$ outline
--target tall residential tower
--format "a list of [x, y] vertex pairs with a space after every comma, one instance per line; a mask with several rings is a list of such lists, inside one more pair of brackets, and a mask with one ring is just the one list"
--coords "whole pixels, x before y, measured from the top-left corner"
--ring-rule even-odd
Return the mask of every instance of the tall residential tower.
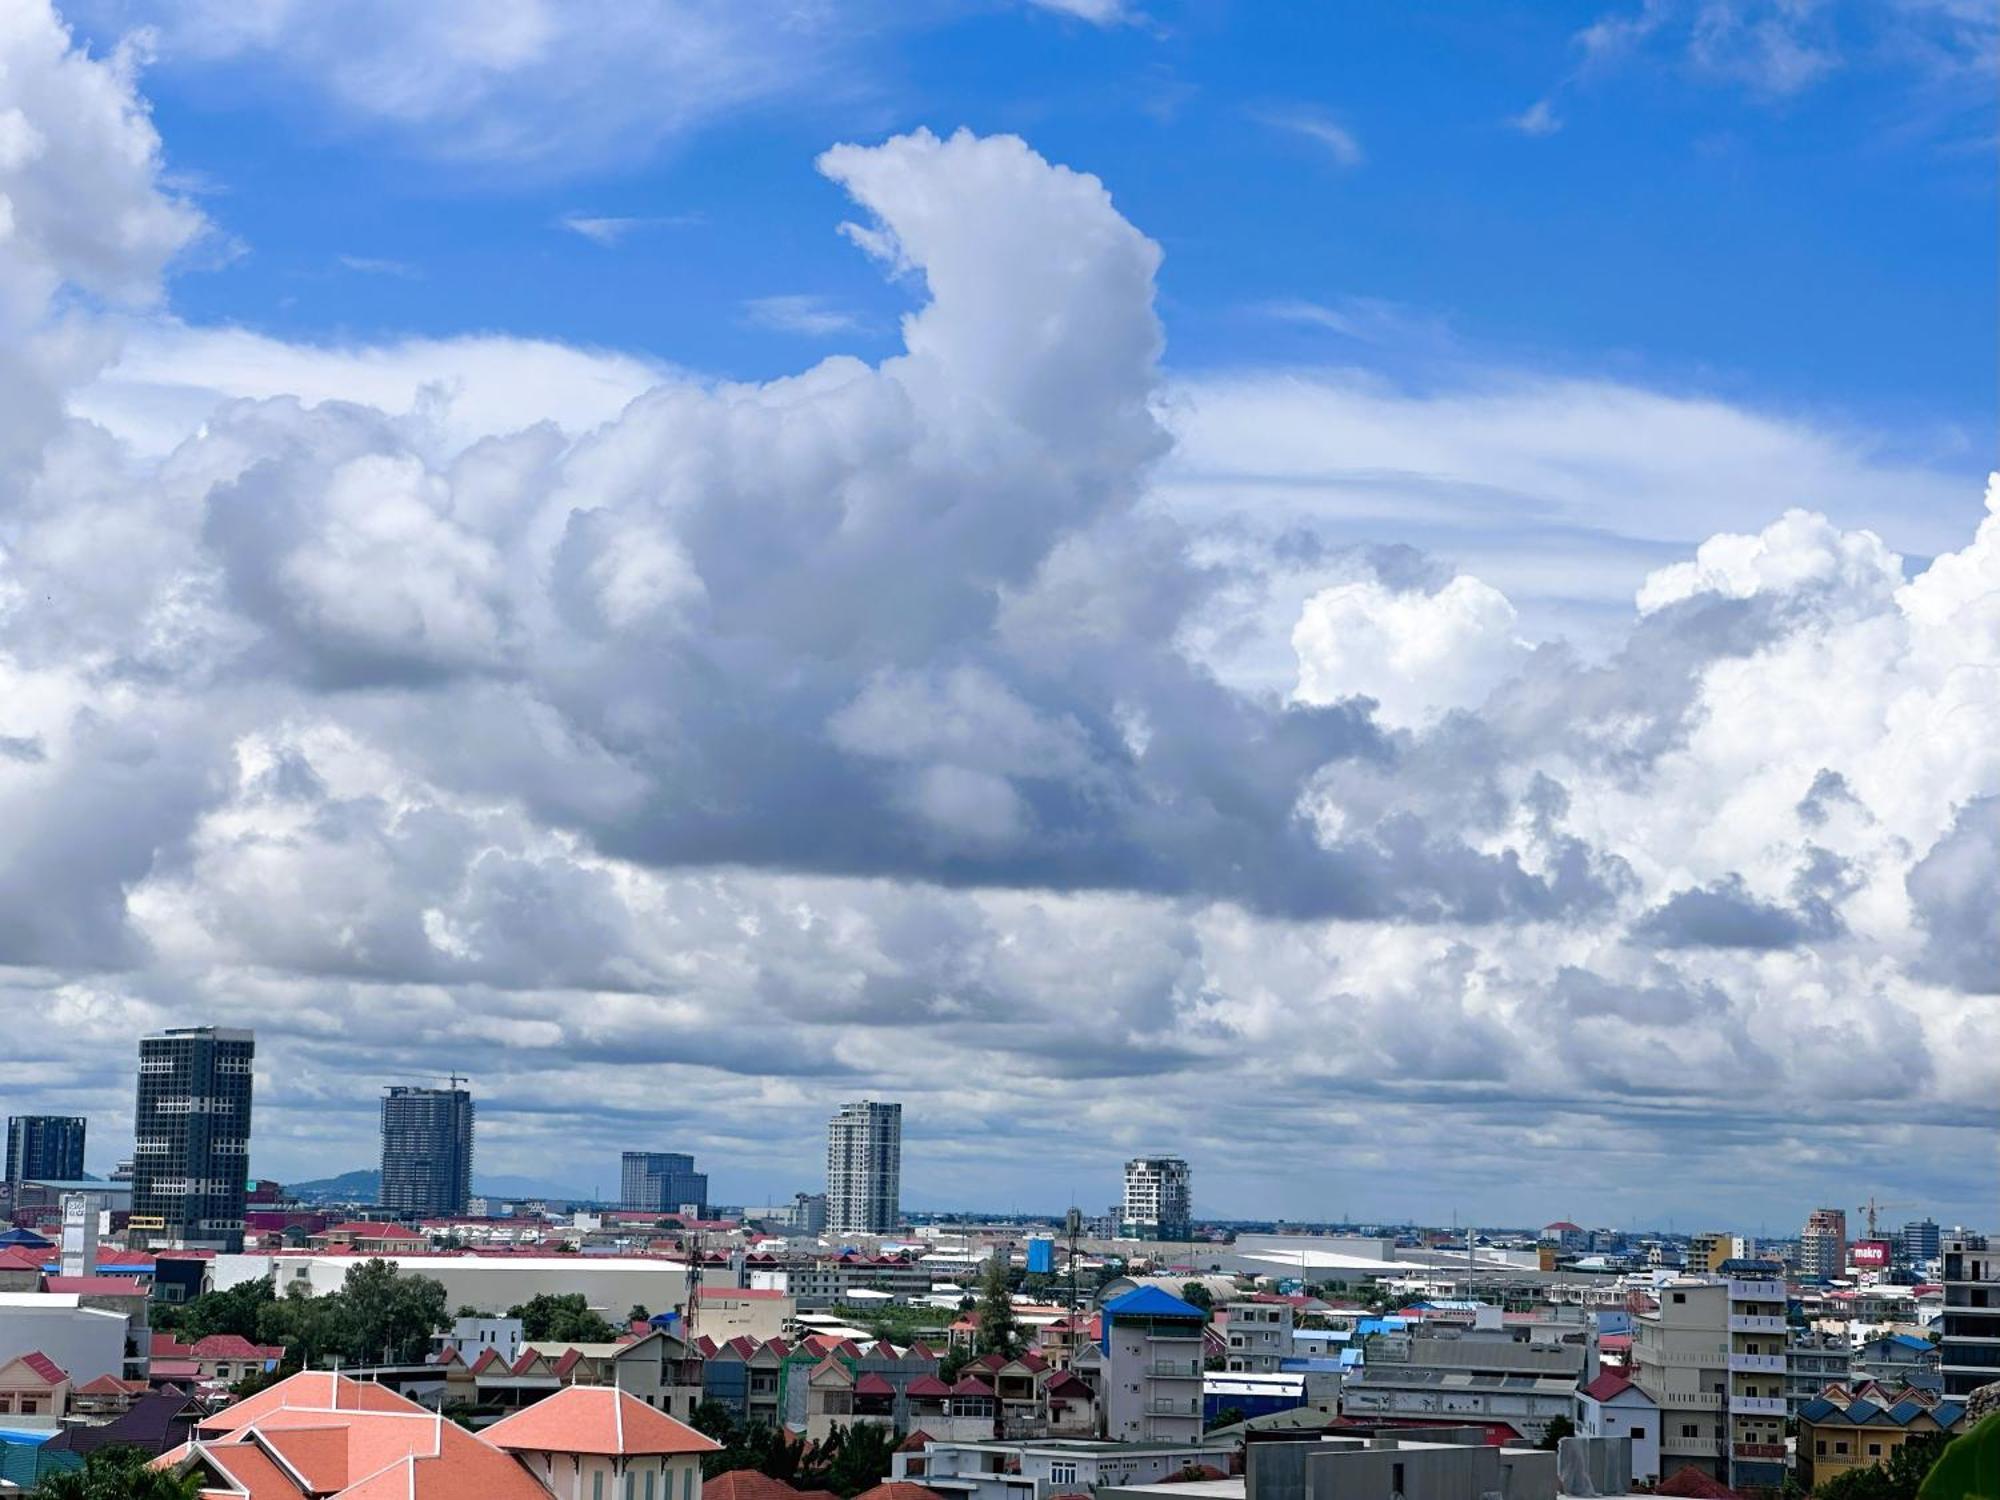
[[141, 1038], [137, 1090], [132, 1212], [128, 1227], [135, 1240], [150, 1246], [214, 1249], [236, 1254], [242, 1247], [252, 1103], [254, 1040], [252, 1031], [200, 1026], [170, 1029]]
[[402, 1214], [448, 1217], [464, 1215], [470, 1194], [474, 1143], [474, 1105], [470, 1094], [455, 1078], [450, 1089], [390, 1085], [381, 1102], [381, 1206]]
[[827, 1164], [827, 1228], [834, 1233], [886, 1234], [900, 1224], [900, 1176], [901, 1104], [862, 1100], [844, 1105], [829, 1121]]

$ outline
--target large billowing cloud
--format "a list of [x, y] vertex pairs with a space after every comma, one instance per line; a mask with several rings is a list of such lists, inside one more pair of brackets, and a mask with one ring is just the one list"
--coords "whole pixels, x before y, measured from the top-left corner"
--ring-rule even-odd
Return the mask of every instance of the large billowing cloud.
[[[1658, 559], [1615, 630], [1579, 650], [1526, 629], [1503, 589], [1378, 532], [1369, 546], [1301, 512], [1274, 528], [1177, 486], [1218, 446], [1218, 405], [1292, 432], [1307, 385], [1254, 407], [1255, 381], [1169, 391], [1153, 294], [1160, 253], [1092, 177], [1049, 164], [1019, 139], [914, 134], [820, 159], [854, 201], [853, 243], [911, 288], [901, 353], [874, 366], [842, 356], [762, 386], [715, 383], [634, 360], [500, 340], [315, 351], [68, 302], [69, 291], [141, 303], [199, 222], [157, 188], [157, 149], [123, 64], [87, 60], [34, 16], [14, 22], [0, 102], [12, 254], [7, 358], [33, 361], [48, 399], [0, 478], [0, 1002], [20, 1017], [0, 1071], [10, 1104], [88, 1108], [112, 1158], [135, 1031], [171, 1018], [254, 1023], [264, 1041], [258, 1166], [285, 1174], [366, 1161], [376, 1085], [457, 1066], [479, 1079], [485, 1162], [576, 1180], [623, 1145], [692, 1144], [746, 1198], [810, 1182], [817, 1122], [838, 1098], [868, 1089], [907, 1100], [913, 1198], [1093, 1204], [1128, 1149], [1186, 1149], [1213, 1210], [1384, 1213], [1453, 1202], [1620, 1217], [1686, 1207], [1727, 1214], [1848, 1184], [1854, 1160], [1929, 1164], [1909, 1189], [1962, 1205], [1996, 1082], [1993, 798], [2000, 793], [2000, 517], [1919, 571], [1870, 533], [1804, 511]], [[1553, 394], [1475, 402], [1447, 437], [1476, 460], [1526, 425], [1512, 483], [1530, 487]], [[1723, 410], [1716, 429], [1825, 458], [1793, 430]], [[56, 181], [90, 182], [104, 212], [85, 233]], [[1530, 1205], [1505, 1184], [1528, 1172], [1565, 1185]]]

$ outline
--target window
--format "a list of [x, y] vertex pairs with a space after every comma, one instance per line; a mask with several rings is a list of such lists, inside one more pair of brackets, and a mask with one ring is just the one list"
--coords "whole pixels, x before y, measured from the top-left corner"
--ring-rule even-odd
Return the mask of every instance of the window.
[[1395, 1462], [1392, 1466], [1392, 1481], [1391, 1488], [1392, 1492], [1399, 1495], [1405, 1492], [1405, 1464]]
[[593, 1500], [604, 1500], [604, 1473], [600, 1470], [593, 1474], [593, 1481], [592, 1492]]
[[1077, 1481], [1078, 1468], [1074, 1462], [1058, 1462], [1051, 1464], [1049, 1477], [1052, 1484], [1073, 1484]]
[[1646, 1434], [1644, 1426], [1634, 1426], [1629, 1429], [1629, 1434], [1632, 1439], [1636, 1441], [1644, 1438]]
[[1843, 1440], [1836, 1440], [1835, 1447], [1835, 1451], [1837, 1455], [1846, 1455], [1849, 1450], [1849, 1445], [1847, 1441]]
[[1869, 1443], [1867, 1452], [1870, 1457], [1880, 1457], [1882, 1452], [1882, 1445], [1879, 1443]]
[[1686, 1294], [1682, 1292], [1676, 1292], [1672, 1294], [1672, 1301], [1677, 1304], [1684, 1304], [1686, 1301]]
[[682, 1500], [692, 1500], [695, 1476], [697, 1471], [697, 1466], [692, 1461], [682, 1472]]
[[655, 1500], [656, 1474], [650, 1470], [644, 1475], [644, 1492], [645, 1500]]
[[1826, 1441], [1824, 1439], [1816, 1440], [1815, 1447], [1815, 1453], [1819, 1456], [1825, 1456], [1827, 1449]]
[[1694, 1424], [1682, 1424], [1680, 1436], [1686, 1439], [1698, 1438], [1700, 1429]]
[[624, 1476], [623, 1490], [624, 1494], [624, 1500], [636, 1500], [636, 1474], [629, 1470]]

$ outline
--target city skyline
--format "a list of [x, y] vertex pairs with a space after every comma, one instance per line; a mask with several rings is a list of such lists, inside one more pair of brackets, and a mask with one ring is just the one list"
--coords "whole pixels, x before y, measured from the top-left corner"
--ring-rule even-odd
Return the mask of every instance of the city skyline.
[[1503, 1220], [1528, 1191], [1551, 1218], [1744, 1223], [1879, 1195], [1973, 1225], [1994, 1217], [2000, 1061], [2000, 564], [1991, 283], [1994, 17], [1960, 5], [1732, 7], [1621, 2], [1344, 8], [1009, 0], [930, 7], [727, 7], [693, 66], [649, 7], [548, 7], [490, 57], [398, 9], [346, 30], [297, 5], [237, 28], [212, 7], [16, 3], [0, 44], [0, 167], [0, 513], [0, 1013], [29, 1017], [0, 1066], [8, 1113], [89, 1116], [99, 1172], [132, 1128], [130, 1039], [189, 1019], [258, 1032], [256, 1170], [283, 1180], [371, 1163], [378, 1083], [440, 1066], [479, 1078], [483, 1167], [613, 1192], [619, 1151], [656, 1141], [695, 1155], [724, 1201], [812, 1188], [826, 1112], [843, 1099], [904, 1102], [909, 1205], [1111, 1203], [1119, 1162], [1152, 1149], [1185, 1155], [1213, 1215]]

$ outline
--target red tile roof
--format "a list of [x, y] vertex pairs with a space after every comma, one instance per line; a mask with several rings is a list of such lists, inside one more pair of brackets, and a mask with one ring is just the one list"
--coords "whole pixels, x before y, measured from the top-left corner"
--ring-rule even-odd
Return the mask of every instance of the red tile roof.
[[1584, 1394], [1594, 1400], [1601, 1402], [1610, 1400], [1632, 1387], [1633, 1382], [1619, 1371], [1606, 1369], [1597, 1378], [1583, 1388]]
[[106, 1373], [76, 1388], [76, 1394], [91, 1396], [131, 1395], [143, 1393], [150, 1388], [146, 1381], [127, 1381]]
[[394, 1238], [423, 1239], [422, 1235], [406, 1226], [394, 1223], [370, 1221], [352, 1221], [329, 1227], [324, 1233], [328, 1236], [339, 1234], [355, 1238]]
[[702, 1486], [703, 1500], [797, 1500], [799, 1493], [793, 1486], [753, 1469], [736, 1469], [703, 1481]]
[[911, 1432], [898, 1446], [896, 1451], [905, 1453], [922, 1451], [931, 1443], [935, 1441], [930, 1435], [919, 1428]]
[[913, 1397], [941, 1398], [949, 1396], [952, 1392], [952, 1388], [936, 1376], [925, 1375], [912, 1380], [906, 1387], [906, 1395]]
[[1691, 1465], [1686, 1465], [1668, 1479], [1658, 1485], [1654, 1494], [1681, 1497], [1685, 1500], [1742, 1500], [1738, 1493]]
[[503, 1450], [610, 1455], [658, 1454], [697, 1454], [720, 1450], [720, 1444], [624, 1392], [608, 1387], [570, 1386], [482, 1430], [481, 1437]]
[[68, 1382], [69, 1375], [43, 1352], [35, 1351], [20, 1356], [14, 1361], [8, 1362], [24, 1365], [40, 1378], [52, 1385]]
[[150, 1295], [149, 1289], [130, 1277], [93, 1275], [72, 1277], [64, 1276], [49, 1276], [44, 1278], [44, 1290], [51, 1293], [90, 1296], [112, 1296], [145, 1297]]
[[976, 1377], [968, 1374], [962, 1376], [950, 1389], [950, 1395], [957, 1397], [973, 1397], [978, 1396], [991, 1397], [995, 1394], [993, 1388]]
[[887, 1481], [862, 1492], [855, 1500], [942, 1500], [937, 1492], [924, 1486], [905, 1481]]
[[875, 1372], [868, 1372], [860, 1376], [855, 1382], [853, 1389], [855, 1396], [869, 1396], [894, 1397], [896, 1388], [883, 1376]]

